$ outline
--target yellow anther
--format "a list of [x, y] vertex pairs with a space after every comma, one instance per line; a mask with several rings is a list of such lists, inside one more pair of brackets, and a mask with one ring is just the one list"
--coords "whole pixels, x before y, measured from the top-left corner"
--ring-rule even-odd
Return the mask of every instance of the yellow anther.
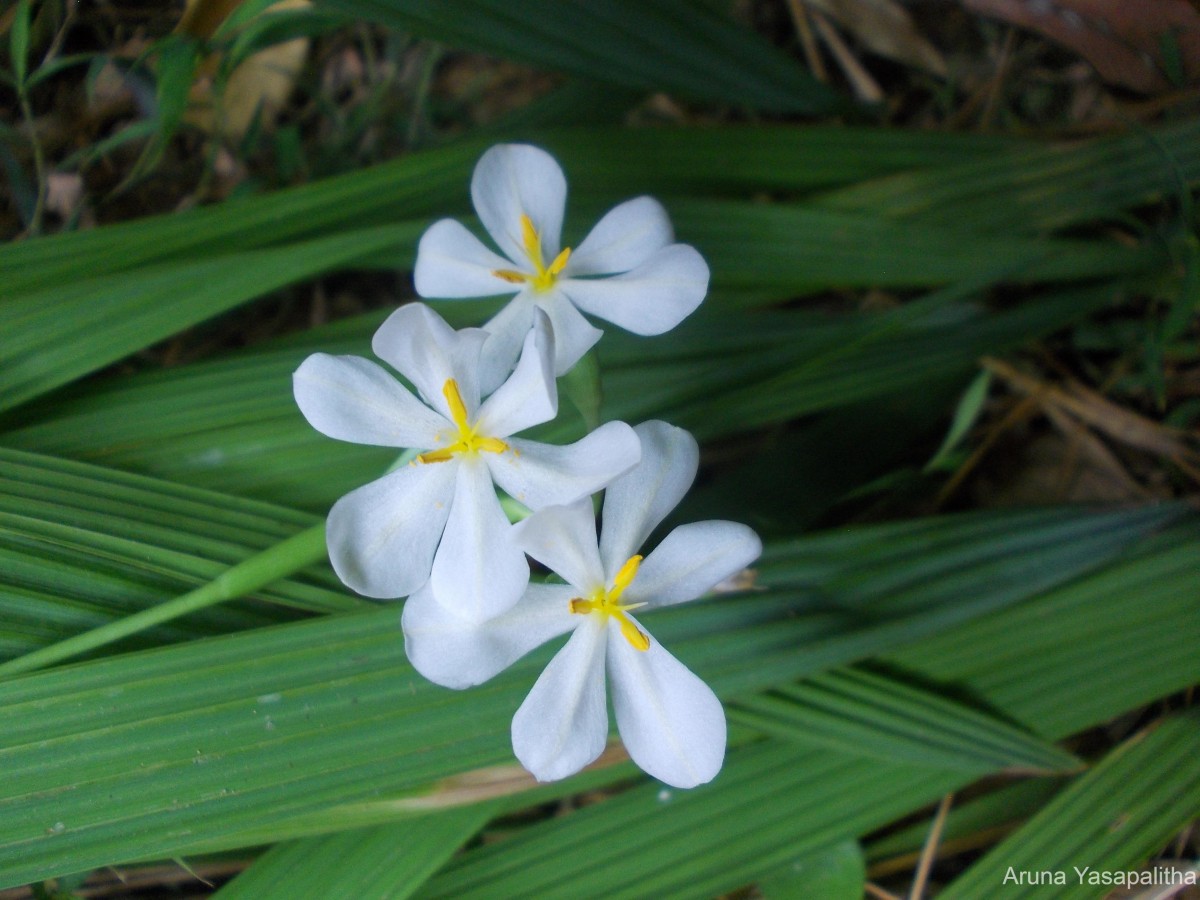
[[618, 614], [618, 618], [620, 622], [620, 629], [621, 633], [625, 638], [636, 650], [644, 652], [649, 649], [650, 643], [649, 637], [636, 626], [628, 617], [623, 614]]
[[636, 576], [643, 557], [639, 555], [635, 555], [625, 562], [614, 578], [613, 587], [607, 594], [613, 602], [617, 601]]
[[521, 220], [523, 245], [527, 255], [538, 269], [542, 270], [543, 264], [540, 235], [529, 216], [522, 213]]
[[443, 394], [449, 406], [452, 419], [462, 433], [469, 430], [467, 419], [467, 411], [456, 382], [454, 379], [448, 379], [443, 386]]
[[562, 250], [551, 264], [546, 273], [551, 276], [558, 276], [566, 266], [571, 254], [571, 248], [567, 247]]
[[424, 453], [417, 456], [416, 461], [423, 463], [435, 463], [447, 461], [453, 458], [456, 451], [455, 446], [453, 445], [444, 448]]
[[509, 449], [503, 440], [493, 437], [477, 435], [475, 428], [469, 424], [467, 411], [455, 379], [448, 379], [443, 385], [443, 394], [447, 401], [453, 421], [458, 430], [457, 438], [442, 448], [420, 454], [415, 460], [422, 463], [435, 463], [448, 461], [458, 454], [469, 454], [481, 451], [501, 453]]
[[529, 273], [508, 269], [492, 270], [492, 274], [503, 281], [513, 284], [530, 283], [536, 291], [543, 292], [551, 288], [568, 263], [571, 251], [569, 247], [562, 250], [555, 258], [549, 267], [545, 265], [540, 234], [527, 214], [522, 214], [520, 218], [523, 246], [527, 257], [534, 271]]
[[608, 589], [598, 589], [589, 599], [575, 598], [569, 601], [569, 613], [582, 615], [596, 613], [606, 617], [612, 616], [617, 619], [621, 633], [634, 648], [640, 651], [646, 651], [650, 645], [650, 638], [637, 627], [627, 614], [628, 611], [642, 607], [645, 603], [623, 604], [619, 602], [620, 597], [634, 579], [642, 560], [641, 555], [635, 555], [625, 562], [614, 578], [612, 587]]

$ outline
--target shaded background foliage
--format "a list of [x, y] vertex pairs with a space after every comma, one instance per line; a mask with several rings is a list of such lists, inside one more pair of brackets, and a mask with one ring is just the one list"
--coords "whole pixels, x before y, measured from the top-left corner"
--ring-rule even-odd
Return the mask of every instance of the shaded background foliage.
[[[1200, 680], [1197, 541], [1200, 253], [1193, 202], [1200, 169], [1191, 7], [1166, 3], [1134, 27], [1111, 5], [1091, 5], [1084, 40], [1009, 4], [807, 0], [786, 3], [331, 0], [308, 3], [63, 4], [23, 0], [4, 11], [1, 229], [14, 240], [0, 251], [0, 887], [29, 895], [406, 896], [993, 896], [1010, 865], [1031, 871], [1195, 865], [1200, 737], [1192, 693]], [[568, 244], [603, 209], [643, 191], [663, 198], [681, 239], [700, 247], [713, 269], [712, 295], [687, 323], [661, 339], [608, 333], [597, 351], [598, 380], [565, 378], [561, 417], [540, 432], [556, 442], [579, 437], [588, 418], [670, 419], [704, 443], [703, 475], [677, 516], [746, 520], [769, 539], [762, 563], [713, 600], [656, 614], [653, 629], [727, 701], [732, 747], [722, 776], [695, 792], [668, 791], [638, 775], [615, 742], [595, 766], [562, 784], [536, 786], [511, 759], [507, 723], [548, 650], [479, 690], [456, 694], [425, 683], [404, 660], [397, 609], [348, 595], [325, 563], [319, 522], [331, 502], [390, 463], [387, 451], [331, 442], [312, 432], [291, 401], [290, 373], [310, 351], [365, 354], [377, 323], [409, 297], [415, 241], [434, 217], [470, 215], [466, 184], [481, 150], [499, 140], [533, 141], [553, 151], [569, 175]], [[1004, 886], [1005, 896], [1105, 896], [1072, 877], [1064, 888]], [[481, 322], [492, 303], [439, 304], [458, 326]], [[1103, 53], [1106, 33], [1151, 73]], [[120, 640], [63, 645], [97, 629]]]

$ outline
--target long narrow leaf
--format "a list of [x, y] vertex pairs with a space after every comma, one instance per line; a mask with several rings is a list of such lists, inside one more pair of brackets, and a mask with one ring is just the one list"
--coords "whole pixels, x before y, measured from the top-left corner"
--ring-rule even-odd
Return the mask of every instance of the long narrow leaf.
[[556, 2], [549, 0], [469, 0], [453, 7], [408, 0], [322, 0], [322, 6], [459, 46], [529, 62], [540, 67], [579, 75], [593, 80], [649, 90], [678, 91], [698, 98], [741, 105], [748, 102], [762, 111], [814, 113], [829, 110], [839, 105], [835, 94], [761, 38], [704, 5], [673, 0], [604, 0]]
[[[172, 854], [196, 845], [217, 846], [250, 829], [280, 828], [296, 815], [358, 800], [416, 795], [437, 779], [486, 766], [511, 765], [507, 722], [551, 648], [538, 652], [496, 681], [469, 692], [455, 693], [425, 683], [404, 661], [396, 608], [386, 608], [200, 641], [0, 682], [0, 764], [7, 775], [0, 803], [0, 884], [14, 884], [107, 863]], [[653, 633], [726, 696], [756, 691], [926, 635], [1037, 594], [1116, 559], [1133, 535], [1153, 530], [1173, 514], [1150, 511], [1098, 516], [1002, 516], [849, 532], [787, 547], [764, 565], [764, 579], [777, 586], [767, 593], [662, 611], [654, 616]], [[1015, 572], [996, 537], [1007, 534], [1019, 546], [1038, 549]], [[914, 556], [914, 546], [941, 546], [940, 552]]]
[[1127, 873], [1136, 869], [1200, 812], [1200, 768], [1195, 763], [1200, 754], [1200, 716], [1190, 714], [1167, 720], [1148, 734], [1139, 734], [1108, 755], [1097, 767], [1062, 792], [1021, 829], [1002, 842], [939, 895], [949, 899], [974, 898], [1001, 888], [1007, 896], [1037, 898], [1092, 898], [1108, 894], [1114, 885], [1128, 884]]

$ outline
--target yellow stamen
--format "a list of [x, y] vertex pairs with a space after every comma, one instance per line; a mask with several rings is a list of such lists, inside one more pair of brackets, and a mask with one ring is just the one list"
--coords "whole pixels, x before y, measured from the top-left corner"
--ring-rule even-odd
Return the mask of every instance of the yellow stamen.
[[520, 220], [521, 224], [523, 248], [534, 270], [532, 274], [509, 269], [492, 270], [492, 274], [505, 282], [514, 284], [530, 283], [536, 291], [543, 292], [551, 288], [568, 263], [571, 251], [569, 247], [562, 250], [555, 258], [549, 267], [545, 265], [540, 234], [527, 214], [522, 214]]
[[609, 593], [611, 600], [615, 602], [634, 579], [637, 573], [643, 557], [639, 555], [635, 555], [628, 560], [623, 565], [614, 578], [613, 587]]
[[458, 454], [472, 454], [481, 451], [501, 453], [509, 449], [507, 444], [501, 439], [478, 435], [474, 426], [470, 425], [467, 411], [457, 384], [454, 379], [448, 379], [443, 386], [443, 394], [447, 401], [453, 421], [458, 430], [457, 438], [445, 446], [419, 455], [416, 460], [421, 463], [436, 463], [448, 461]]
[[623, 604], [619, 602], [620, 597], [634, 579], [642, 560], [641, 555], [635, 555], [625, 562], [614, 578], [612, 587], [607, 589], [597, 589], [589, 599], [576, 598], [569, 600], [569, 611], [573, 614], [589, 614], [596, 613], [605, 617], [611, 616], [617, 619], [621, 633], [634, 648], [640, 651], [647, 651], [650, 645], [650, 639], [627, 615], [628, 611], [642, 607], [645, 603]]
[[466, 432], [470, 429], [467, 420], [467, 412], [455, 379], [448, 379], [443, 386], [443, 394], [449, 406], [452, 419], [461, 432]]
[[543, 264], [540, 235], [528, 215], [522, 213], [521, 220], [523, 245], [527, 255], [540, 270]]

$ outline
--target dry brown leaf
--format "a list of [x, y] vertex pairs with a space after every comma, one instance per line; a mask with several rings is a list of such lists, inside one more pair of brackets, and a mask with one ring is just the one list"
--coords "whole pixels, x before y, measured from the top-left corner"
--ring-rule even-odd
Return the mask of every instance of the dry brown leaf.
[[1200, 454], [1191, 444], [1196, 439], [1182, 431], [1161, 424], [1115, 404], [1102, 395], [1075, 381], [1068, 382], [1065, 388], [1052, 385], [1024, 373], [1002, 360], [987, 358], [983, 366], [1020, 392], [1037, 398], [1044, 408], [1056, 408], [1103, 433], [1114, 440], [1159, 456], [1193, 465], [1200, 463]]
[[810, 7], [827, 15], [846, 31], [852, 34], [874, 53], [905, 64], [924, 69], [943, 78], [946, 74], [946, 64], [941, 54], [920, 34], [907, 10], [893, 0], [804, 0]]
[[1088, 60], [1106, 81], [1146, 93], [1162, 91], [1172, 87], [1166, 76], [1167, 67], [1163, 55], [1163, 38], [1172, 37], [1178, 46], [1186, 79], [1193, 82], [1200, 78], [1200, 9], [1186, 0], [963, 0], [966, 9], [1036, 31], [1070, 48]]
[[[255, 54], [236, 67], [227, 80], [219, 101], [213, 95], [212, 77], [201, 77], [193, 86], [189, 96], [189, 107], [184, 120], [205, 130], [233, 138], [243, 135], [260, 112], [265, 124], [269, 125], [287, 101], [308, 53], [309, 41], [305, 38], [298, 38], [266, 48]], [[310, 0], [281, 0], [268, 8], [267, 12], [311, 6]], [[210, 72], [216, 69], [216, 60], [209, 59], [201, 67], [201, 72]]]

